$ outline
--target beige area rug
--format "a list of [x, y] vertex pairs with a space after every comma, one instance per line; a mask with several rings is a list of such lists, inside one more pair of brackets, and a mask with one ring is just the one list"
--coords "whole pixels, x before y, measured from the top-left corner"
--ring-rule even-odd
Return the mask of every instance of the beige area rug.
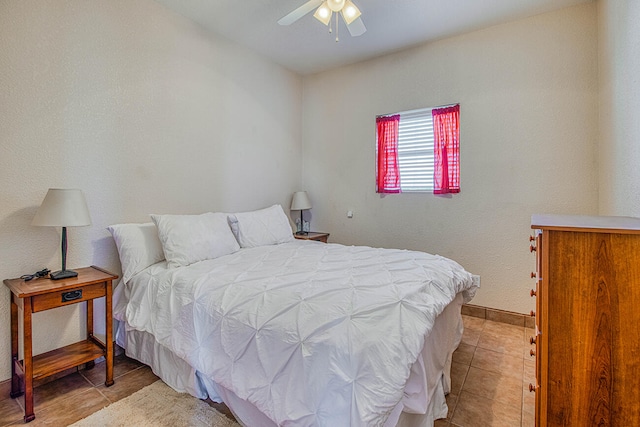
[[114, 403], [87, 417], [73, 424], [72, 427], [127, 426], [148, 426], [221, 427], [239, 427], [238, 423], [227, 418], [203, 401], [184, 393], [179, 393], [159, 380], [154, 383], [123, 399]]

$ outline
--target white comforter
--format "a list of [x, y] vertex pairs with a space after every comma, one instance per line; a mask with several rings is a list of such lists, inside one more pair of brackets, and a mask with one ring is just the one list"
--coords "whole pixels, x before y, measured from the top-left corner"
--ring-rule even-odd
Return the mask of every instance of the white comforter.
[[231, 255], [171, 270], [163, 269], [152, 274], [142, 272], [149, 286], [125, 287], [129, 301], [123, 314], [130, 327], [153, 334], [158, 342], [167, 347], [199, 371], [254, 405], [280, 426], [381, 426], [402, 398], [404, 386], [436, 317], [460, 291], [468, 302], [475, 291], [470, 274], [453, 260], [420, 252], [295, 241], [283, 244], [241, 250]]

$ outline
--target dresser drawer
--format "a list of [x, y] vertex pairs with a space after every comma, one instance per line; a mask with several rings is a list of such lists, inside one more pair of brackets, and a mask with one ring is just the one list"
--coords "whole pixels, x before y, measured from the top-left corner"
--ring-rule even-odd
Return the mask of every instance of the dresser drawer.
[[106, 295], [106, 284], [103, 282], [90, 285], [58, 291], [40, 295], [36, 295], [32, 297], [32, 311], [37, 312], [72, 304], [97, 298], [102, 297]]

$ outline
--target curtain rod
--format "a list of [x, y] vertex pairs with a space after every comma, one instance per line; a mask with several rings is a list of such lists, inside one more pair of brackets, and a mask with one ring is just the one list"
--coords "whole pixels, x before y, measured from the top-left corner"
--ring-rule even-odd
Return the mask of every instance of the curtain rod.
[[404, 114], [422, 110], [431, 110], [435, 109], [451, 107], [454, 106], [459, 105], [459, 103], [453, 103], [449, 104], [446, 104], [438, 106], [421, 108], [391, 113], [385, 114], [376, 115], [376, 118], [385, 117], [398, 114]]

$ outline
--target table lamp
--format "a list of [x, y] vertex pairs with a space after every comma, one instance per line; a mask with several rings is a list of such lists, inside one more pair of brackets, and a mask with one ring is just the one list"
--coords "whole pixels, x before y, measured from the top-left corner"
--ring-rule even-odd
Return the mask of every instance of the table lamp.
[[306, 191], [300, 191], [298, 192], [294, 192], [291, 205], [291, 210], [300, 210], [300, 230], [295, 234], [301, 235], [308, 234], [308, 232], [303, 231], [304, 227], [303, 214], [303, 210], [311, 209], [312, 206]]
[[31, 224], [37, 226], [62, 226], [62, 240], [61, 244], [62, 256], [62, 269], [50, 274], [50, 279], [57, 280], [77, 276], [77, 272], [66, 269], [67, 237], [67, 233], [66, 228], [70, 226], [86, 226], [91, 224], [91, 220], [84, 196], [81, 190], [77, 189], [49, 189]]

